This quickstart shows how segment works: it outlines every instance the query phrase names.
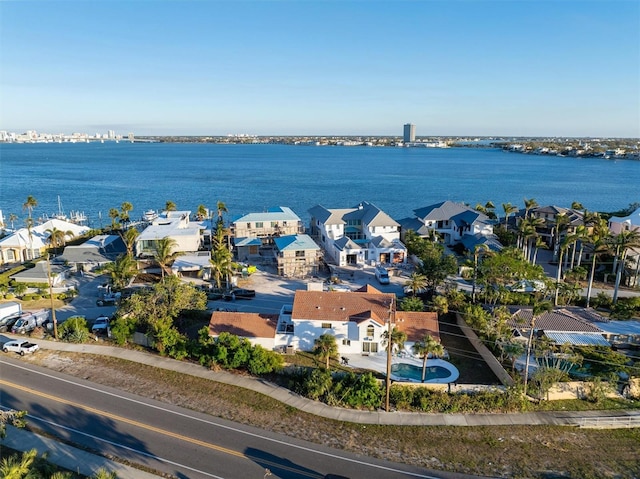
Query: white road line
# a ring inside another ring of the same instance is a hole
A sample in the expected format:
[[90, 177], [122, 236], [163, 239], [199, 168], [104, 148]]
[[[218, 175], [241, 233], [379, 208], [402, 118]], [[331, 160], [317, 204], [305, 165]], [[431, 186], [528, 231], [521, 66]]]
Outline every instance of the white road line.
[[160, 411], [200, 422], [223, 429], [229, 430], [237, 433], [293, 448], [307, 452], [377, 469], [406, 475], [423, 479], [440, 479], [438, 477], [417, 473], [409, 472], [386, 466], [378, 465], [355, 459], [345, 457], [326, 452], [320, 451], [303, 446], [263, 436], [229, 426], [220, 424], [204, 419], [191, 416], [187, 414], [175, 411], [141, 401], [98, 389], [94, 387], [81, 384], [68, 380], [30, 369], [22, 366], [16, 365], [0, 360], [0, 364], [3, 364], [32, 372], [56, 380], [114, 397], [137, 404], [156, 409]]

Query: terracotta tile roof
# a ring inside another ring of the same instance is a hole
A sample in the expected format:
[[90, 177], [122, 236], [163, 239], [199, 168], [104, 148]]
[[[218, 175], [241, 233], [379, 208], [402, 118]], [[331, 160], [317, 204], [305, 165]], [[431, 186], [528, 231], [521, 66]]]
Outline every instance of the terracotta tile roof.
[[338, 292], [299, 291], [295, 292], [292, 314], [292, 320], [344, 321], [360, 321], [371, 318], [383, 326], [389, 315], [390, 304], [395, 300], [395, 295], [390, 293]]
[[396, 325], [399, 330], [407, 333], [407, 341], [420, 341], [427, 333], [439, 341], [440, 339], [438, 317], [436, 312], [411, 312], [397, 311], [395, 315]]
[[278, 319], [278, 315], [257, 313], [229, 312], [213, 311], [209, 325], [209, 336], [216, 336], [223, 332], [227, 332], [241, 337], [250, 338], [274, 338]]
[[353, 291], [356, 292], [363, 293], [382, 294], [382, 292], [373, 286], [369, 284], [365, 284], [365, 285]]

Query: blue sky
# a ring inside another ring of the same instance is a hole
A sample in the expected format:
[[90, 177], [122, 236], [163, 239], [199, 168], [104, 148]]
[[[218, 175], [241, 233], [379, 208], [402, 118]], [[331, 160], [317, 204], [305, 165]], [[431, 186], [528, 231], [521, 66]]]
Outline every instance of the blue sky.
[[415, 123], [417, 135], [455, 135], [596, 136], [640, 137], [640, 2], [635, 0], [437, 1], [303, 1], [24, 1], [0, 1], [0, 129], [18, 132], [33, 128], [41, 132], [103, 132], [113, 128], [117, 133], [219, 135], [242, 133], [261, 135], [401, 135], [403, 123]]

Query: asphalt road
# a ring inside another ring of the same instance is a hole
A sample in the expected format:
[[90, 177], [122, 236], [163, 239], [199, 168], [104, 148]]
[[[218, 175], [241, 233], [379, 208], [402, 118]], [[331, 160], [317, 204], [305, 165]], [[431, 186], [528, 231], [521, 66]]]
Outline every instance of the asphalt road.
[[[107, 455], [111, 455], [181, 478], [211, 478], [238, 479], [271, 477], [278, 478], [323, 478], [332, 476], [356, 478], [460, 478], [469, 476], [439, 473], [351, 454], [243, 425], [133, 395], [51, 371], [6, 356], [0, 359], [1, 406], [29, 412], [28, 423], [63, 439]], [[267, 468], [272, 476], [265, 476]]]

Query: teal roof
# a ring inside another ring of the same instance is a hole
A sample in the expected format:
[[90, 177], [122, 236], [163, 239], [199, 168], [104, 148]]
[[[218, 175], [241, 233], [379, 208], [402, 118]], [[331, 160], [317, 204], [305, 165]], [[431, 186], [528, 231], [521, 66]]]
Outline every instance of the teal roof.
[[253, 246], [260, 246], [262, 245], [262, 241], [258, 238], [252, 237], [245, 237], [243, 238], [238, 238], [234, 239], [234, 244], [236, 247]]
[[300, 219], [290, 208], [281, 206], [270, 208], [264, 212], [251, 213], [238, 217], [233, 220], [234, 223], [241, 222], [252, 222], [288, 221], [300, 221]]
[[275, 245], [279, 251], [294, 250], [319, 250], [320, 248], [309, 235], [304, 234], [302, 235], [292, 235], [274, 238]]

